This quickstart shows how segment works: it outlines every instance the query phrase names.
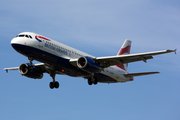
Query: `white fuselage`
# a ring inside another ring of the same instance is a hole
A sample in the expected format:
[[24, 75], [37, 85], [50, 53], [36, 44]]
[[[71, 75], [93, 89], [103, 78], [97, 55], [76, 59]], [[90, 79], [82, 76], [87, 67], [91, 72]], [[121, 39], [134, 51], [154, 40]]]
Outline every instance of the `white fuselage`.
[[[46, 62], [43, 60], [49, 61], [48, 65], [49, 63], [53, 61], [54, 62], [60, 62], [56, 59], [52, 60], [53, 59], [52, 57], [55, 56], [58, 58], [62, 58], [64, 60], [68, 61], [71, 59], [77, 59], [83, 56], [86, 56], [91, 58], [95, 58], [95, 57], [68, 46], [53, 40], [38, 34], [31, 32], [24, 32], [19, 34], [20, 35], [26, 35], [24, 36], [16, 37], [12, 39], [11, 43], [13, 47], [15, 48], [13, 45], [16, 45], [17, 47], [18, 48], [19, 44], [21, 47], [21, 49], [16, 49], [19, 52], [24, 55], [28, 57], [30, 55], [35, 54], [32, 52], [30, 52], [30, 50], [27, 50], [32, 48], [39, 51], [36, 51], [36, 55], [38, 55], [37, 60], [35, 56], [35, 60], [42, 62]], [[109, 80], [104, 82], [108, 83], [119, 82], [123, 82], [130, 81], [132, 80], [128, 77], [126, 77], [123, 75], [128, 73], [124, 70], [116, 66], [111, 66], [107, 68], [105, 68], [99, 73], [98, 77], [103, 76], [109, 77], [111, 79]], [[84, 77], [86, 76], [80, 75], [75, 76], [78, 77]], [[110, 82], [112, 78], [114, 81]], [[63, 62], [64, 61], [59, 61], [62, 62]], [[102, 81], [99, 82], [103, 82], [103, 80]], [[27, 52], [29, 51], [29, 53]], [[49, 56], [53, 56], [51, 57]], [[60, 63], [62, 64], [64, 63]], [[27, 49], [26, 48], [27, 46]], [[40, 51], [42, 52], [39, 52]]]

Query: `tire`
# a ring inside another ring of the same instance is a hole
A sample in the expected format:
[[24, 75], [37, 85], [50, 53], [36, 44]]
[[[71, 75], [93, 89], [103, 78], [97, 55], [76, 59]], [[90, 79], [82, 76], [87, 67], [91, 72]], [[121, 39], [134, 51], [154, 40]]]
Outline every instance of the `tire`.
[[98, 82], [97, 79], [94, 79], [93, 82], [95, 86]]
[[88, 79], [88, 84], [91, 85], [92, 85], [92, 83], [91, 79]]
[[54, 88], [54, 84], [55, 83], [51, 82], [50, 81], [49, 86], [52, 90]]
[[56, 82], [55, 81], [54, 86], [56, 89], [59, 88], [59, 82]]

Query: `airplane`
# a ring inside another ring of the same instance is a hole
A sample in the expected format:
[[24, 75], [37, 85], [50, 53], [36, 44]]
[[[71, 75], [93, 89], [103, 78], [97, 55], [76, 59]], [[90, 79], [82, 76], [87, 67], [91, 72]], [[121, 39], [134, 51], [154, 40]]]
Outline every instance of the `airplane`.
[[[50, 89], [59, 88], [59, 83], [55, 79], [55, 75], [58, 74], [63, 75], [67, 75], [73, 77], [81, 77], [88, 80], [87, 81], [89, 85], [100, 83], [120, 83], [124, 82], [133, 81], [134, 77], [139, 76], [145, 75], [156, 74], [160, 72], [152, 72], [130, 73], [127, 72], [128, 63], [134, 62], [141, 61], [147, 62], [148, 59], [152, 59], [154, 55], [164, 54], [166, 53], [175, 52], [176, 54], [176, 50], [166, 50], [150, 52], [134, 54], [130, 54], [131, 42], [130, 40], [126, 39], [123, 44], [116, 56], [96, 57], [88, 54], [51, 39], [36, 33], [32, 32], [22, 32], [15, 37], [11, 41], [11, 45], [16, 51], [25, 56], [29, 59], [29, 63], [24, 63], [19, 66], [20, 67], [4, 68], [8, 73], [8, 70], [19, 70], [20, 74], [26, 77], [36, 79], [43, 79], [43, 73], [48, 73], [52, 77], [53, 81], [49, 83]], [[33, 60], [41, 62], [37, 64], [33, 64]]]

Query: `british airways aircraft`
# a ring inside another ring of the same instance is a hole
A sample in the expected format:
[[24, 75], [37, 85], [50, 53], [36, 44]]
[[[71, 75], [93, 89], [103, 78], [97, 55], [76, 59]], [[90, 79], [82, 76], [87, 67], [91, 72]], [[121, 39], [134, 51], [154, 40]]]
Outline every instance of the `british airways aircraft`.
[[[133, 77], [138, 76], [153, 74], [160, 73], [158, 72], [153, 72], [131, 73], [127, 73], [127, 67], [128, 63], [139, 61], [143, 61], [145, 62], [149, 59], [153, 58], [152, 56], [166, 53], [175, 52], [176, 54], [176, 50], [166, 50], [151, 52], [135, 54], [130, 54], [131, 42], [130, 40], [126, 40], [119, 51], [116, 56], [99, 57], [95, 57], [63, 44], [43, 36], [32, 32], [23, 32], [12, 39], [11, 44], [14, 49], [18, 52], [25, 56], [29, 58], [29, 63], [24, 63], [19, 66], [20, 67], [4, 68], [8, 73], [8, 70], [19, 70], [20, 74], [27, 77], [36, 79], [40, 79], [43, 77], [43, 73], [49, 73], [53, 80], [49, 85], [51, 89], [55, 88], [59, 88], [59, 82], [55, 81], [55, 75], [57, 74], [66, 75], [74, 77], [82, 77], [87, 79], [89, 85], [100, 83], [115, 83], [133, 81]], [[32, 64], [33, 60], [36, 60], [42, 63], [37, 64]]]

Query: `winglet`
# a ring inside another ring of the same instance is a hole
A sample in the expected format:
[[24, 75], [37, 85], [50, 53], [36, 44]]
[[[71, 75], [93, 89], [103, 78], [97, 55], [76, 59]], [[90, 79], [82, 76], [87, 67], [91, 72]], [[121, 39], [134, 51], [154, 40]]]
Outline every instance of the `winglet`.
[[175, 49], [174, 52], [176, 54], [177, 49]]
[[8, 69], [4, 68], [3, 70], [7, 71], [5, 72], [8, 73]]
[[177, 49], [173, 50], [169, 50], [168, 48], [167, 52], [174, 52], [176, 54]]

